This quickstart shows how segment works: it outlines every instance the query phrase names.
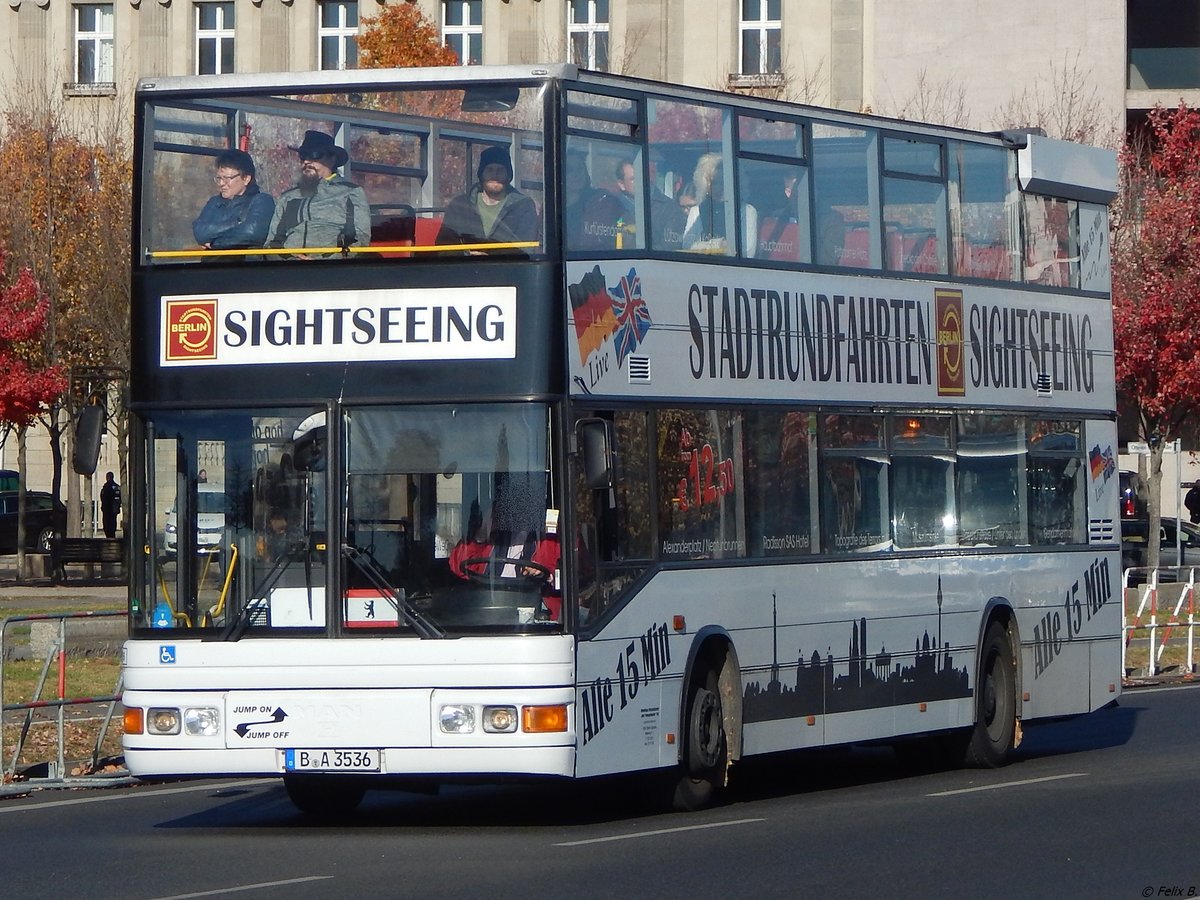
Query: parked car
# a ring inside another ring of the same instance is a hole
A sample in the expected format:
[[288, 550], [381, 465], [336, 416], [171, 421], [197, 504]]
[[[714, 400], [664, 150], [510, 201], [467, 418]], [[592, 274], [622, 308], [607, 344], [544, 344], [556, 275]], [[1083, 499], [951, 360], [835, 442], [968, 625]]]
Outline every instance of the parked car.
[[1120, 500], [1120, 518], [1130, 518], [1143, 517], [1147, 516], [1148, 487], [1146, 483], [1137, 472], [1122, 470], [1119, 474]]
[[[65, 505], [47, 492], [29, 490], [26, 494], [25, 544], [26, 550], [49, 551], [53, 540], [63, 536], [66, 531], [67, 511]], [[10, 554], [17, 552], [18, 511], [19, 491], [0, 491], [0, 553]]]
[[[223, 488], [214, 484], [199, 484], [197, 488], [197, 505], [196, 542], [198, 554], [205, 555], [219, 553], [225, 525], [226, 497]], [[164, 517], [163, 551], [168, 556], [174, 556], [177, 549], [177, 512], [174, 502]]]
[[[1122, 568], [1143, 567], [1147, 564], [1149, 522], [1145, 517], [1121, 520]], [[1175, 567], [1178, 563], [1179, 542], [1177, 538], [1176, 523], [1173, 518], [1160, 520], [1160, 567]], [[1182, 536], [1182, 565], [1200, 567], [1200, 527], [1183, 520], [1179, 525]], [[1160, 581], [1175, 581], [1175, 573], [1160, 573]], [[1133, 585], [1145, 582], [1144, 576], [1139, 575], [1129, 582]]]

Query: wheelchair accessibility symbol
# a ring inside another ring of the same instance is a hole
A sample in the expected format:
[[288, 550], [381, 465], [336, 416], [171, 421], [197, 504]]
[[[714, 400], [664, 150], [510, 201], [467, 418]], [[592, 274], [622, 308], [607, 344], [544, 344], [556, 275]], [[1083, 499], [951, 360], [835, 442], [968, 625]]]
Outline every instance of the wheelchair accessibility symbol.
[[174, 645], [160, 645], [159, 658], [161, 664], [174, 664], [176, 661], [176, 650]]

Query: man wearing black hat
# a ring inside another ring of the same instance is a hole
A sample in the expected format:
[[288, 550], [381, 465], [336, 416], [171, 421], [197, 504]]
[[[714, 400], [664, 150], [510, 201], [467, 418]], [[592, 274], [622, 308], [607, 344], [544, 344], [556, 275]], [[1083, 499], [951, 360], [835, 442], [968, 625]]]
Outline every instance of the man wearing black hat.
[[[513, 243], [538, 240], [539, 229], [538, 215], [534, 201], [511, 186], [514, 173], [508, 150], [500, 146], [490, 146], [481, 153], [477, 173], [478, 184], [467, 193], [454, 198], [448, 206], [435, 243], [442, 244]], [[521, 248], [510, 248], [508, 252], [521, 252]], [[470, 253], [481, 253], [489, 251], [475, 250]], [[497, 248], [496, 252], [505, 252], [505, 248]]]
[[193, 231], [196, 242], [206, 249], [241, 249], [261, 247], [267, 237], [275, 206], [273, 198], [260, 190], [255, 180], [255, 167], [250, 155], [240, 149], [226, 149], [216, 156], [214, 182], [218, 190], [208, 201], [193, 224]]
[[370, 242], [370, 211], [366, 196], [361, 186], [342, 177], [336, 170], [348, 161], [347, 151], [335, 143], [331, 135], [308, 129], [301, 146], [289, 148], [298, 154], [301, 162], [300, 184], [280, 195], [271, 224], [267, 246], [294, 248], [366, 247]]

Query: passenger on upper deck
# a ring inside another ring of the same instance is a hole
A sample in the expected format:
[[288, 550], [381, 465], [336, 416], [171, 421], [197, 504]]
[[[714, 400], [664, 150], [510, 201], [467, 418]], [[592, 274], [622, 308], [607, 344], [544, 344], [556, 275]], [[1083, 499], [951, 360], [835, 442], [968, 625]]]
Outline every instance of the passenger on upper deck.
[[193, 224], [193, 231], [196, 242], [206, 249], [241, 249], [261, 247], [266, 239], [275, 206], [274, 198], [261, 190], [255, 180], [255, 166], [249, 154], [237, 149], [227, 149], [216, 157], [214, 181], [218, 192], [209, 199]]
[[[650, 216], [653, 246], [657, 249], [678, 249], [684, 231], [685, 213], [680, 205], [652, 184], [649, 189]], [[627, 157], [620, 160], [615, 171], [617, 192], [622, 204], [625, 225], [636, 228], [638, 224], [638, 171], [633, 159]]]
[[[511, 159], [506, 148], [492, 145], [482, 152], [477, 172], [478, 183], [468, 192], [454, 198], [449, 204], [436, 240], [437, 244], [504, 243], [537, 241], [539, 231], [538, 213], [534, 201], [511, 186], [514, 175]], [[467, 252], [478, 254], [489, 251], [475, 250]]]
[[348, 153], [334, 142], [329, 134], [308, 129], [301, 146], [289, 148], [298, 153], [301, 163], [301, 173], [298, 185], [280, 195], [270, 227], [268, 246], [290, 248], [367, 246], [370, 242], [370, 209], [362, 187], [338, 174], [336, 170], [348, 161]]

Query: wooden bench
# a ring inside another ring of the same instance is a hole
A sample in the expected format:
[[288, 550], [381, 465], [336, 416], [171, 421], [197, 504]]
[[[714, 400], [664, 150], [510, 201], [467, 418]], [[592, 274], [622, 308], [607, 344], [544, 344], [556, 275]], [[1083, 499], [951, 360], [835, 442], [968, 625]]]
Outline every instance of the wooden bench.
[[94, 566], [98, 564], [102, 566], [101, 574], [104, 574], [103, 566], [113, 564], [119, 565], [119, 577], [124, 578], [126, 574], [126, 552], [124, 540], [112, 538], [59, 538], [51, 542], [51, 563], [55, 580], [59, 582], [67, 582], [66, 566], [71, 565], [87, 565], [87, 578], [96, 578]]

